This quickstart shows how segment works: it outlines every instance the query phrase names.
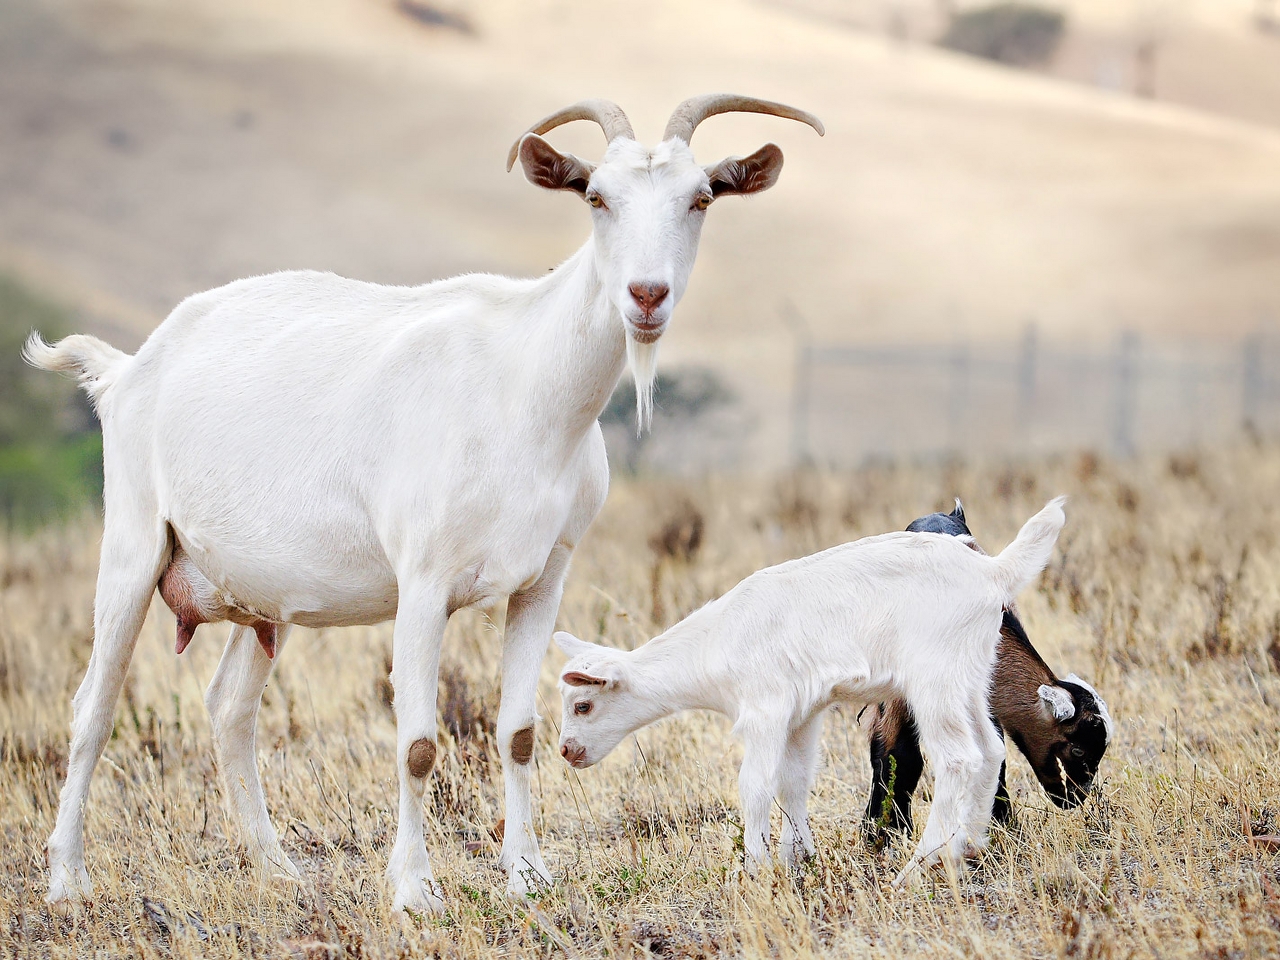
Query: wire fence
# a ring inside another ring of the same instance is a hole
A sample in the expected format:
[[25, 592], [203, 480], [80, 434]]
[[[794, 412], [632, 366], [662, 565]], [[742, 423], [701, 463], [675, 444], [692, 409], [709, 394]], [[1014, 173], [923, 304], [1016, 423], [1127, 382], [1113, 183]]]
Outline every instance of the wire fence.
[[1280, 436], [1280, 339], [1263, 331], [1235, 342], [1153, 341], [1125, 331], [1109, 346], [1094, 349], [1044, 341], [1031, 326], [1018, 341], [1001, 343], [962, 341], [943, 346], [842, 346], [798, 340], [791, 417], [792, 460], [841, 466], [881, 457], [912, 457], [966, 453], [1015, 455], [1089, 449], [1125, 456], [1151, 451], [1173, 451], [1238, 441], [1243, 435]]

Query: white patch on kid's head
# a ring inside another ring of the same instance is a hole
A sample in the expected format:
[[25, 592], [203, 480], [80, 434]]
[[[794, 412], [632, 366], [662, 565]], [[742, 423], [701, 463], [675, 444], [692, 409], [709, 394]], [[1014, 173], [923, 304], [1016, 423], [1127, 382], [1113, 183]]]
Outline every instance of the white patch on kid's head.
[[1108, 744], [1112, 741], [1114, 726], [1106, 704], [1094, 687], [1073, 673], [1064, 679], [1068, 682], [1075, 683], [1088, 691], [1096, 701], [1098, 713], [1105, 726]]

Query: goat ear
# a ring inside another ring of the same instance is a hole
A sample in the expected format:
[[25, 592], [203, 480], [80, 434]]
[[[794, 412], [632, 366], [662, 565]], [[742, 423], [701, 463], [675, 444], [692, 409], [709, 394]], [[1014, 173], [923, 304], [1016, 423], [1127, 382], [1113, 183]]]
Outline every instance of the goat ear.
[[567, 632], [559, 631], [554, 634], [553, 638], [560, 649], [570, 658], [595, 650], [597, 645], [580, 639]]
[[[583, 670], [568, 670], [561, 676], [561, 680], [570, 686], [617, 686], [621, 679], [621, 668], [609, 660], [607, 654], [589, 658], [587, 669], [597, 672], [590, 673]], [[575, 659], [585, 654], [606, 650], [596, 644], [582, 640], [566, 632], [561, 631], [554, 634], [554, 639], [563, 652], [570, 658], [570, 666], [574, 665]]]
[[1076, 705], [1069, 691], [1059, 686], [1044, 684], [1039, 686], [1038, 691], [1039, 698], [1045, 703], [1055, 720], [1062, 722], [1072, 719], [1076, 714]]
[[608, 678], [594, 676], [589, 674], [577, 671], [572, 671], [564, 674], [560, 679], [569, 686], [607, 686], [609, 682]]
[[592, 164], [571, 154], [562, 154], [541, 137], [531, 133], [524, 137], [519, 146], [519, 156], [525, 176], [532, 183], [549, 190], [572, 190], [580, 194], [585, 194], [594, 168]]
[[748, 157], [730, 157], [712, 166], [705, 168], [708, 175], [713, 196], [718, 197], [726, 195], [746, 195], [761, 192], [771, 187], [776, 183], [783, 165], [783, 154], [778, 146], [768, 143]]

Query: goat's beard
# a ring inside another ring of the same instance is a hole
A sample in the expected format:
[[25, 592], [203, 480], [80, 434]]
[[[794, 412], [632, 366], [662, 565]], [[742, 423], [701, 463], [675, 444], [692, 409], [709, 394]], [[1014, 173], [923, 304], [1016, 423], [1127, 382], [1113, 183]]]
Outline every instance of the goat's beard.
[[626, 341], [627, 361], [635, 384], [637, 419], [637, 437], [651, 428], [653, 391], [656, 378], [658, 343], [640, 344], [628, 334]]

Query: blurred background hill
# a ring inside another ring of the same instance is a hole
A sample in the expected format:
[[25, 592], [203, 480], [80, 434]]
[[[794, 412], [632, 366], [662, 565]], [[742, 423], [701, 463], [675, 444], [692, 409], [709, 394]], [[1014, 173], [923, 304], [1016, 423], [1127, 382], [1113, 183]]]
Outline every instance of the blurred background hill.
[[[1214, 381], [1231, 410], [1209, 418], [1238, 426], [1271, 389], [1247, 358], [1280, 310], [1280, 28], [1269, 0], [1049, 0], [1035, 6], [935, 0], [708, 0], [704, 3], [543, 0], [186, 0], [8, 0], [0, 6], [0, 272], [31, 294], [66, 306], [72, 324], [132, 350], [184, 295], [250, 274], [304, 266], [387, 283], [420, 283], [468, 269], [534, 275], [559, 262], [586, 239], [589, 217], [571, 197], [542, 192], [502, 169], [509, 144], [534, 119], [582, 96], [609, 96], [627, 109], [642, 140], [655, 140], [673, 104], [691, 94], [726, 89], [793, 102], [823, 117], [827, 138], [774, 118], [722, 117], [699, 129], [693, 147], [708, 162], [775, 140], [788, 158], [779, 186], [758, 198], [715, 205], [689, 291], [663, 344], [663, 369], [718, 382], [712, 431], [732, 442], [661, 447], [660, 421], [649, 454], [628, 443], [613, 459], [644, 467], [779, 466], [805, 456], [848, 457], [938, 449], [937, 436], [965, 425], [967, 445], [1051, 363], [1050, 350], [1094, 351], [1102, 367], [1093, 392], [1107, 394], [1101, 434], [1004, 427], [998, 449], [1122, 441], [1126, 408], [1154, 404], [1139, 389], [1126, 401], [1125, 372], [1143, 369], [1124, 344], [1176, 345], [1171, 357], [1223, 357], [1176, 389], [1184, 407], [1209, 403], [1196, 383]], [[888, 437], [821, 445], [807, 438], [918, 400], [913, 421]], [[897, 364], [813, 366], [840, 349], [891, 344]], [[592, 158], [603, 148], [598, 130], [582, 123], [554, 132], [555, 143]], [[980, 361], [1009, 347], [1008, 392], [978, 405], [979, 387], [997, 378]], [[1045, 362], [1018, 354], [1031, 324]], [[1032, 388], [1036, 410], [1073, 403]], [[1041, 25], [1030, 41], [1014, 36], [1031, 15]], [[870, 396], [840, 394], [852, 382], [875, 385]], [[680, 431], [697, 430], [697, 418], [675, 412]], [[696, 449], [716, 449], [716, 463], [696, 463]], [[919, 399], [942, 380], [936, 401]]]

